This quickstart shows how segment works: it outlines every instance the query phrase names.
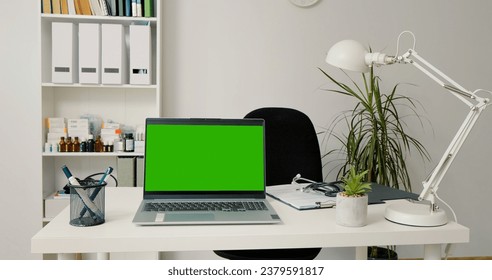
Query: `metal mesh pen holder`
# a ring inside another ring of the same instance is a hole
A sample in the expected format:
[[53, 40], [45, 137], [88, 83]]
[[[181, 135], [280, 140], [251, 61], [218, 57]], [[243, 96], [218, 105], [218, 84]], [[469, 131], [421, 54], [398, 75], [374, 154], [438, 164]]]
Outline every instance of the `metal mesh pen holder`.
[[70, 185], [70, 224], [74, 226], [84, 227], [98, 225], [105, 222], [105, 190], [106, 182], [100, 183], [95, 180], [81, 180], [79, 186]]

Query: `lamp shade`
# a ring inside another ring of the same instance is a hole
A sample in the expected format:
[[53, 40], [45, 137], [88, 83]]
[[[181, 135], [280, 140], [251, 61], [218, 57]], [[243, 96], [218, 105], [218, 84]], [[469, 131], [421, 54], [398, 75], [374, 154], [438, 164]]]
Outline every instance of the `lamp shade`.
[[368, 52], [363, 45], [358, 42], [354, 40], [344, 40], [337, 43], [331, 47], [327, 54], [326, 62], [331, 65], [341, 69], [365, 73], [369, 71], [370, 69], [366, 62], [365, 57]]

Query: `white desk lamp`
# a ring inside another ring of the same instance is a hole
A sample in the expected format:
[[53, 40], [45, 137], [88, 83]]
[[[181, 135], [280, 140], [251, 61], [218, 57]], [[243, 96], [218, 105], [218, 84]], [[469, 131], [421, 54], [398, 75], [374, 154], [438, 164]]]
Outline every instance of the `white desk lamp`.
[[[370, 53], [358, 42], [351, 40], [345, 40], [337, 43], [328, 51], [326, 62], [338, 68], [359, 72], [368, 72], [373, 65], [387, 65], [397, 63], [410, 64], [414, 66], [466, 104], [471, 109], [463, 123], [436, 167], [423, 183], [423, 190], [419, 196], [419, 201], [428, 200], [431, 204], [409, 203], [405, 202], [392, 204], [386, 208], [385, 218], [396, 223], [414, 226], [442, 226], [448, 222], [445, 212], [436, 205], [437, 191], [442, 179], [481, 113], [489, 104], [489, 99], [478, 96], [477, 92], [484, 92], [492, 94], [492, 92], [480, 89], [473, 91], [467, 90], [451, 79], [417, 54], [415, 50], [415, 36], [413, 47], [401, 56], [390, 56], [380, 53]], [[411, 32], [406, 31], [400, 34], [398, 42], [403, 33], [409, 33], [413, 36]], [[440, 80], [444, 79], [447, 83]], [[418, 61], [424, 65], [419, 64]]]

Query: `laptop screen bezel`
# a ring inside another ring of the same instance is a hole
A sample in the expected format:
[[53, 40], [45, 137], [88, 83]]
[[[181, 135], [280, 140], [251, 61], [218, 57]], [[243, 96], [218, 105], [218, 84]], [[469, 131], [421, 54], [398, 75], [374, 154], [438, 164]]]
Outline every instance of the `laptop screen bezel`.
[[[263, 119], [222, 119], [200, 118], [147, 118], [145, 127], [146, 129], [146, 138], [148, 125], [178, 125], [182, 124], [199, 125], [234, 125], [257, 126], [261, 126], [263, 133], [262, 139], [263, 141], [263, 186], [262, 190], [256, 191], [148, 191], [146, 185], [145, 174], [144, 177], [144, 190], [143, 194], [145, 199], [220, 199], [243, 198], [249, 198], [260, 199], [266, 197], [265, 186], [266, 188], [266, 169], [265, 136], [265, 123]], [[144, 160], [144, 175], [147, 166], [147, 161]], [[147, 154], [147, 140], [145, 146], [145, 154]]]

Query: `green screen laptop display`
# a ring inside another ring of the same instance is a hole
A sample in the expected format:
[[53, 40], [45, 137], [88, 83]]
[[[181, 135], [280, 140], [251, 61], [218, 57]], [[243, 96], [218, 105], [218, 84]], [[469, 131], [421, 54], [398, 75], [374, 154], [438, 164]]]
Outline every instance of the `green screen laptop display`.
[[265, 179], [264, 170], [264, 129], [262, 120], [211, 120], [169, 119], [148, 119], [146, 127], [145, 176], [145, 192], [152, 192], [234, 192], [241, 191], [250, 192], [263, 191]]

